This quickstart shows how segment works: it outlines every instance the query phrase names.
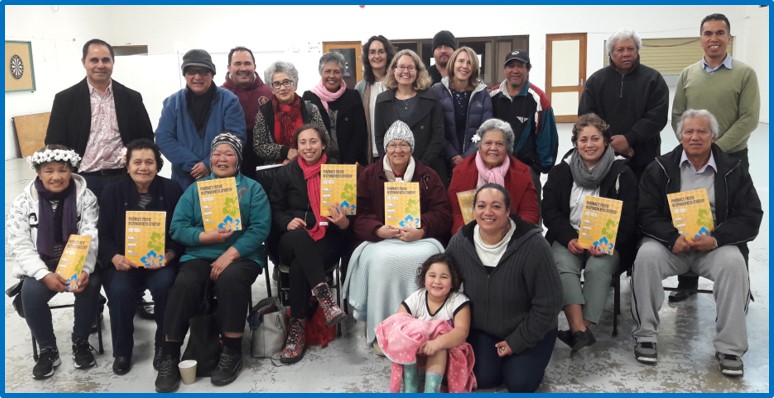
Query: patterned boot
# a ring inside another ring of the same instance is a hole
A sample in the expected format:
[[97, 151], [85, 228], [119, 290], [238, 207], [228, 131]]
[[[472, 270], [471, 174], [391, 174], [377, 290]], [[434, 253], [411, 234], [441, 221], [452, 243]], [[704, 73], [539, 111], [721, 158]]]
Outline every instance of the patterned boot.
[[305, 337], [305, 320], [301, 320], [291, 316], [289, 320], [288, 334], [286, 340], [285, 346], [280, 355], [280, 362], [288, 364], [296, 363], [303, 358], [306, 344]]
[[327, 326], [334, 326], [346, 319], [346, 315], [336, 303], [331, 292], [329, 287], [326, 282], [322, 282], [312, 288], [312, 293], [317, 299], [323, 309], [326, 323]]

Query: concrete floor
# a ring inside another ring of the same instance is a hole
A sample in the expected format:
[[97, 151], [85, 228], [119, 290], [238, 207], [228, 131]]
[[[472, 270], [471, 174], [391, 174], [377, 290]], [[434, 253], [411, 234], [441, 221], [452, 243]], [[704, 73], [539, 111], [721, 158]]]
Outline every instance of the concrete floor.
[[[752, 173], [766, 214], [759, 237], [750, 246], [751, 287], [755, 298], [748, 311], [749, 351], [744, 357], [746, 375], [740, 379], [729, 379], [719, 374], [712, 344], [715, 314], [712, 295], [701, 294], [677, 305], [665, 304], [660, 312], [659, 363], [655, 366], [640, 365], [633, 357], [633, 341], [631, 337], [630, 294], [629, 280], [624, 276], [622, 282], [622, 304], [618, 337], [611, 337], [613, 299], [609, 298], [602, 322], [593, 329], [598, 341], [594, 346], [575, 355], [561, 343], [557, 343], [540, 392], [769, 392], [769, 160], [769, 126], [762, 123], [753, 134], [749, 145]], [[245, 357], [245, 366], [237, 380], [227, 387], [213, 387], [207, 379], [198, 379], [193, 385], [181, 385], [180, 392], [387, 392], [390, 364], [387, 359], [375, 356], [365, 343], [363, 322], [356, 323], [350, 319], [343, 328], [343, 336], [330, 343], [327, 348], [311, 347], [300, 363], [289, 366], [274, 366], [270, 361]], [[72, 309], [56, 310], [54, 324], [62, 356], [62, 364], [52, 378], [42, 381], [32, 379], [31, 371], [33, 366], [30, 334], [25, 322], [15, 314], [10, 299], [5, 299], [5, 392], [153, 392], [156, 373], [151, 366], [154, 323], [136, 317], [134, 369], [126, 376], [113, 375], [108, 310], [104, 322], [105, 355], [97, 356], [97, 367], [84, 371], [76, 369], [70, 356], [69, 337], [72, 326]], [[5, 210], [34, 174], [24, 160], [15, 159], [5, 162], [6, 189]], [[560, 124], [560, 156], [570, 148], [570, 124]], [[664, 152], [670, 150], [677, 144], [670, 128], [662, 132]], [[266, 295], [264, 279], [261, 275], [253, 286], [255, 300]], [[6, 260], [5, 285], [9, 286], [16, 281], [11, 275], [12, 261]], [[72, 299], [63, 293], [51, 302], [67, 302]], [[711, 282], [701, 279], [700, 287], [711, 287]], [[560, 328], [567, 328], [564, 316], [560, 315]], [[97, 335], [91, 335], [91, 343], [96, 347]], [[664, 282], [675, 286], [675, 277]], [[245, 353], [250, 349], [245, 339]]]

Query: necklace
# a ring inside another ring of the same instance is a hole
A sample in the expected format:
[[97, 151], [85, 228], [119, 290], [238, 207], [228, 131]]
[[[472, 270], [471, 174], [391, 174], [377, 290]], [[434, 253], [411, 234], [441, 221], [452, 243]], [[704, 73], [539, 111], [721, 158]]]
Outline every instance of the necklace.
[[399, 100], [403, 103], [404, 107], [404, 110], [408, 110], [408, 100]]

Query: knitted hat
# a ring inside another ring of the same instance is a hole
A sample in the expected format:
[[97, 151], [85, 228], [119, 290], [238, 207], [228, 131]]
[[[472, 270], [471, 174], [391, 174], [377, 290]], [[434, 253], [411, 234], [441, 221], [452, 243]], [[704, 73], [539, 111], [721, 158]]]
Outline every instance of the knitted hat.
[[409, 145], [413, 154], [415, 144], [414, 137], [413, 133], [407, 124], [406, 124], [400, 120], [396, 120], [389, 128], [386, 132], [384, 136], [384, 149], [386, 152], [388, 144], [392, 141], [397, 140], [401, 140], [409, 144]]
[[185, 73], [186, 68], [192, 66], [196, 66], [203, 67], [207, 68], [212, 71], [213, 75], [217, 74], [216, 73], [216, 69], [214, 64], [209, 53], [204, 50], [200, 49], [192, 49], [187, 52], [183, 57], [182, 72]]
[[441, 45], [445, 45], [450, 47], [455, 50], [458, 48], [458, 43], [456, 39], [452, 33], [446, 30], [442, 30], [435, 34], [432, 41], [432, 48], [433, 50]]
[[216, 147], [222, 144], [228, 145], [235, 151], [237, 158], [237, 170], [241, 166], [243, 159], [243, 145], [241, 140], [237, 136], [232, 133], [228, 131], [224, 131], [215, 137], [212, 142], [211, 148], [211, 152], [215, 150]]

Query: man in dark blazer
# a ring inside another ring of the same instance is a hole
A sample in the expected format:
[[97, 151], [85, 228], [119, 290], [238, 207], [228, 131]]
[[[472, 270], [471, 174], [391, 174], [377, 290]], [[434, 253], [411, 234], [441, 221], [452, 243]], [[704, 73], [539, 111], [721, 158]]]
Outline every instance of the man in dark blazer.
[[153, 139], [153, 128], [140, 94], [111, 79], [114, 61], [114, 52], [112, 46], [100, 39], [91, 39], [84, 44], [82, 63], [86, 72], [86, 78], [72, 87], [60, 92], [55, 96], [45, 140], [46, 144], [61, 144], [73, 149], [83, 158], [77, 172], [86, 179], [88, 188], [99, 198], [103, 187], [125, 173], [125, 145], [136, 138], [146, 138]]

